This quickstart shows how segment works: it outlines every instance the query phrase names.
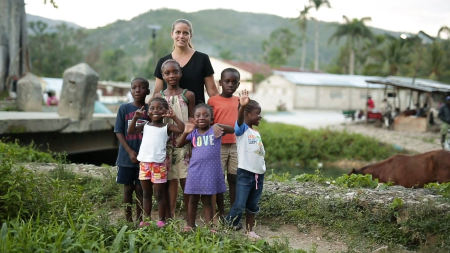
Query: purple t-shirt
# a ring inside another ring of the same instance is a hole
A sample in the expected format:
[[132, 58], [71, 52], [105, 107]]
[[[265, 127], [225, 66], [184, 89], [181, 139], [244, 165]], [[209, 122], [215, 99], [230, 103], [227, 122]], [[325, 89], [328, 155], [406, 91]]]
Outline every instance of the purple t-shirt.
[[192, 156], [189, 163], [187, 179], [186, 178], [185, 194], [213, 195], [218, 193], [222, 193], [226, 192], [226, 187], [222, 168], [220, 155], [221, 147], [221, 137], [217, 138], [214, 137], [213, 126], [205, 134], [199, 134], [197, 128], [185, 138], [191, 141], [192, 147]]

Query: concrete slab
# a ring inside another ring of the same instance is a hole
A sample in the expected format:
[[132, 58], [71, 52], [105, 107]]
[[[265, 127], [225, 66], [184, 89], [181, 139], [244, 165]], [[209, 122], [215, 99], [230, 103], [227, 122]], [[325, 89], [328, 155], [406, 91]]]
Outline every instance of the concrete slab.
[[95, 114], [94, 112], [93, 118], [79, 121], [75, 121], [65, 116], [60, 116], [55, 112], [0, 112], [0, 134], [36, 133], [39, 132], [55, 132], [55, 131], [63, 133], [80, 132], [85, 132], [105, 130], [112, 130], [114, 126], [116, 115], [114, 114]]

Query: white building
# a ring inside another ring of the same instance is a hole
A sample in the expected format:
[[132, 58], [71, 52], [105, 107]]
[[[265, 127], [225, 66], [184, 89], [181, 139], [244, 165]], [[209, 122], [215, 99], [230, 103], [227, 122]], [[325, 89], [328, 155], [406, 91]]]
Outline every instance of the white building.
[[[372, 80], [383, 79], [379, 77], [317, 73], [288, 72], [284, 71], [274, 71], [274, 74], [263, 81], [256, 86], [256, 91], [251, 97], [260, 103], [264, 111], [276, 111], [278, 106], [283, 103], [287, 110], [300, 109], [350, 110], [366, 109], [367, 95], [371, 95], [374, 101], [376, 106], [380, 104], [385, 96], [385, 85], [375, 84], [368, 84], [365, 80]], [[399, 94], [402, 109], [406, 106], [409, 94], [407, 91], [400, 91]], [[386, 91], [388, 93], [395, 93], [390, 86]], [[390, 103], [394, 105], [395, 101], [391, 98]]]

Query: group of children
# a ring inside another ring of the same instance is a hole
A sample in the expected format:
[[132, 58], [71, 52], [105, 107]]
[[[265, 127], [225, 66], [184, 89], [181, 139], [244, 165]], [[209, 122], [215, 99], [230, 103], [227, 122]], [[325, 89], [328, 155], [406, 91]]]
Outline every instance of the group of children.
[[[132, 195], [136, 192], [136, 220], [141, 220], [140, 226], [149, 225], [142, 217], [141, 202], [145, 217], [150, 217], [151, 213], [153, 192], [158, 206], [158, 226], [163, 227], [168, 219], [173, 219], [175, 212], [179, 181], [184, 193], [184, 202], [187, 212], [187, 225], [184, 230], [189, 231], [194, 228], [198, 204], [201, 198], [206, 223], [210, 225], [215, 215], [225, 223], [239, 230], [242, 211], [246, 210], [246, 220], [247, 236], [254, 238], [260, 238], [253, 231], [255, 214], [259, 212], [258, 202], [262, 192], [265, 172], [264, 149], [260, 134], [252, 127], [259, 125], [261, 118], [261, 106], [255, 101], [250, 99], [246, 90], [242, 90], [239, 97], [233, 96], [240, 83], [240, 73], [235, 69], [229, 68], [222, 71], [220, 82], [222, 93], [209, 99], [207, 104], [199, 104], [195, 106], [195, 94], [178, 86], [182, 74], [181, 67], [176, 60], [170, 59], [162, 64], [161, 71], [168, 88], [153, 96], [146, 106], [145, 97], [150, 93], [148, 80], [137, 78], [131, 82], [131, 91], [134, 101], [120, 106], [116, 120], [115, 131], [120, 143], [118, 158], [116, 163], [118, 167], [117, 182], [124, 185], [124, 203], [128, 204], [126, 210], [126, 220], [132, 221], [131, 213]], [[231, 209], [228, 215], [224, 214], [224, 195], [226, 191], [225, 174], [229, 185]], [[217, 215], [215, 211], [216, 202], [218, 207]]]

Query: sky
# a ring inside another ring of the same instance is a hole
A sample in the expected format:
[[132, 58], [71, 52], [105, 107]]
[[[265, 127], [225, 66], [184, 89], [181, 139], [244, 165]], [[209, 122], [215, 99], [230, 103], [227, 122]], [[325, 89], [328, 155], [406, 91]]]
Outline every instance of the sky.
[[[119, 20], [129, 20], [152, 9], [168, 8], [180, 10], [184, 12], [193, 12], [208, 9], [231, 9], [242, 12], [264, 13], [289, 18], [298, 17], [299, 11], [310, 1], [306, 0], [278, 0], [274, 1], [238, 0], [217, 1], [193, 0], [170, 0], [164, 1], [138, 0], [56, 0], [59, 9], [53, 8], [49, 0], [45, 6], [43, 0], [25, 0], [27, 13], [51, 19], [68, 21], [86, 28], [94, 28], [101, 27]], [[342, 16], [346, 15], [350, 19], [354, 18], [371, 17], [372, 21], [367, 23], [367, 25], [393, 31], [401, 32], [418, 33], [421, 29], [432, 36], [436, 36], [439, 28], [445, 25], [450, 27], [450, 0], [334, 0], [330, 0], [331, 10], [325, 7], [317, 12], [313, 10], [310, 15], [324, 21], [344, 22]]]

